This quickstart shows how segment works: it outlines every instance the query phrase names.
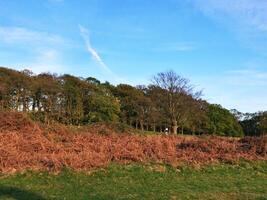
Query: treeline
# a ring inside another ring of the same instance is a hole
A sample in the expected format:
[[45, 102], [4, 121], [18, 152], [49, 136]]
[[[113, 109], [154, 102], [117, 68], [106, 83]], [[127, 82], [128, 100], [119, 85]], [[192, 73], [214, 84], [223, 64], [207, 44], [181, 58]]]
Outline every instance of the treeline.
[[54, 121], [70, 125], [84, 125], [97, 122], [121, 122], [142, 130], [162, 132], [167, 128], [174, 134], [210, 134], [226, 136], [242, 136], [244, 133], [240, 124], [234, 114], [218, 105], [210, 104], [201, 98], [201, 92], [195, 90], [188, 80], [181, 77], [172, 71], [157, 74], [148, 86], [140, 85], [136, 87], [125, 84], [113, 85], [108, 82], [102, 83], [98, 80], [92, 77], [86, 78], [77, 77], [67, 74], [59, 76], [55, 74], [43, 73], [36, 75], [28, 70], [18, 71], [2, 67], [0, 69], [0, 110], [5, 111], [17, 111], [29, 113], [33, 119], [41, 121], [45, 123], [51, 123]]
[[239, 121], [243, 129], [245, 135], [250, 136], [261, 136], [267, 134], [267, 111], [263, 112], [251, 113], [242, 113], [236, 110], [231, 110], [231, 111]]

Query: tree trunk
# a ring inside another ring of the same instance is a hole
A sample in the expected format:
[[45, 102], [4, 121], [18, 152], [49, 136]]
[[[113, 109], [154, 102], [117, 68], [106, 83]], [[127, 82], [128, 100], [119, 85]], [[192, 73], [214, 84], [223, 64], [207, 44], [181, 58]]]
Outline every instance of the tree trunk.
[[24, 95], [22, 99], [23, 103], [22, 101], [23, 108], [23, 112], [26, 112], [27, 110], [27, 101]]
[[178, 124], [177, 126], [177, 120], [173, 120], [172, 127], [172, 133], [176, 135], [177, 133]]
[[140, 121], [140, 127], [143, 132], [144, 130], [144, 125], [143, 121]]
[[129, 126], [132, 126], [132, 119], [130, 117], [129, 122]]
[[214, 136], [216, 134], [217, 130], [216, 124], [214, 127], [213, 134]]
[[153, 124], [153, 132], [156, 132], [156, 126], [157, 125]]
[[18, 94], [15, 96], [15, 110], [18, 111], [19, 111], [19, 98], [20, 98]]
[[32, 111], [35, 112], [36, 102], [35, 96], [33, 99], [32, 107]]

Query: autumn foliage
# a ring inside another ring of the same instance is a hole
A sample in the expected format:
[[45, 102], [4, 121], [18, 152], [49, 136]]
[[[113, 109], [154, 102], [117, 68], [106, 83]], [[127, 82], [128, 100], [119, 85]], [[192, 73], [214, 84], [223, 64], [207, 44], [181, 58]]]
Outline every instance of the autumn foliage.
[[267, 160], [267, 137], [249, 138], [238, 139], [234, 138], [212, 137], [192, 137], [156, 135], [150, 136], [145, 136], [126, 134], [116, 134], [111, 129], [107, 129], [105, 134], [97, 134], [97, 129], [102, 129], [105, 127], [93, 127], [82, 131], [76, 132], [71, 131], [59, 125], [56, 127], [43, 127], [31, 121], [24, 114], [13, 112], [0, 112], [0, 173], [9, 173], [26, 170], [26, 169], [37, 170], [59, 171], [64, 167], [71, 168], [77, 170], [86, 170], [101, 167], [105, 167], [112, 162], [123, 163], [128, 163], [132, 162], [145, 163], [151, 162], [169, 164], [176, 167], [180, 165], [187, 164], [200, 166], [206, 164], [222, 162], [237, 162], [241, 159], [248, 160]]

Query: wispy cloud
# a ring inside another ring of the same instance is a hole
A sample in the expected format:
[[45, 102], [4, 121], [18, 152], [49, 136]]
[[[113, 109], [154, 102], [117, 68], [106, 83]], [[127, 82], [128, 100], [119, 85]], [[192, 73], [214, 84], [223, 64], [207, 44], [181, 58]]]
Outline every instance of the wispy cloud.
[[253, 28], [259, 31], [267, 32], [267, 1], [263, 0], [187, 0], [194, 4], [200, 10], [207, 15], [223, 20], [226, 18], [230, 18], [231, 23], [234, 22], [238, 23], [240, 25], [244, 25], [243, 27]]
[[65, 0], [47, 0], [50, 2], [56, 3], [63, 2]]
[[[0, 26], [0, 43], [1, 43], [12, 48], [12, 51], [6, 53], [10, 57], [14, 57], [14, 60], [6, 60], [2, 60], [0, 64], [4, 64], [8, 67], [12, 67], [18, 69], [24, 69], [26, 68], [33, 71], [34, 73], [49, 72], [53, 72], [62, 73], [68, 68], [62, 64], [63, 57], [62, 53], [70, 43], [65, 39], [58, 35], [40, 31], [29, 29], [22, 27], [6, 27]], [[25, 56], [18, 61], [17, 56], [13, 53], [18, 49], [23, 49]]]
[[192, 51], [196, 49], [196, 45], [192, 43], [180, 42], [182, 43], [165, 43], [161, 44], [153, 50], [155, 50], [159, 52], [177, 52]]
[[[267, 102], [266, 104], [267, 95], [266, 91], [267, 85], [267, 72], [264, 68], [260, 66], [255, 63], [254, 67], [244, 67], [239, 69], [233, 70], [229, 70], [219, 74], [196, 76], [195, 78], [204, 88], [205, 93], [208, 98], [209, 102], [215, 103], [219, 103], [229, 109], [235, 108], [243, 112], [256, 112], [260, 110], [267, 110]], [[247, 66], [247, 63], [243, 64]]]
[[113, 76], [116, 76], [104, 62], [100, 56], [97, 52], [92, 46], [90, 41], [89, 32], [87, 29], [80, 25], [79, 26], [80, 33], [82, 37], [84, 40], [86, 48], [89, 53], [93, 58], [105, 72]]
[[251, 69], [247, 68], [249, 69], [244, 69], [227, 71], [226, 74], [225, 81], [229, 84], [237, 86], [246, 87], [250, 86], [257, 87], [267, 87], [267, 72], [257, 69]]
[[28, 69], [37, 74], [44, 72], [59, 73], [66, 73], [68, 69], [69, 70], [68, 66], [64, 65], [62, 62], [62, 56], [60, 52], [54, 49], [42, 49], [32, 53], [32, 55], [30, 59], [16, 60], [9, 60], [8, 63], [2, 62], [1, 61], [1, 65], [14, 68], [18, 70]]
[[10, 44], [17, 43], [37, 44], [44, 44], [49, 45], [47, 44], [57, 45], [62, 44], [65, 42], [62, 37], [58, 36], [59, 35], [49, 34], [49, 33], [32, 30], [20, 27], [6, 27], [0, 26], [0, 41]]
[[28, 63], [23, 63], [25, 64], [21, 66], [23, 67], [29, 68], [35, 73], [47, 72], [60, 73], [66, 73], [68, 67], [62, 64], [61, 63], [61, 54], [57, 50], [51, 49], [47, 49], [39, 52], [37, 56], [32, 62]]

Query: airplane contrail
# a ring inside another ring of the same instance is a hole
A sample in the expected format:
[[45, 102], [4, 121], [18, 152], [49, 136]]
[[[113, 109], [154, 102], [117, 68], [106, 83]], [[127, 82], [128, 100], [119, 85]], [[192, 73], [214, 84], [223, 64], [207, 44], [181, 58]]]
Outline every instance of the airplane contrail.
[[109, 68], [103, 61], [102, 59], [97, 52], [92, 46], [90, 41], [89, 32], [87, 29], [80, 25], [79, 24], [80, 33], [85, 42], [86, 48], [87, 50], [96, 61], [97, 61], [104, 71], [110, 74], [114, 75], [112, 71]]

